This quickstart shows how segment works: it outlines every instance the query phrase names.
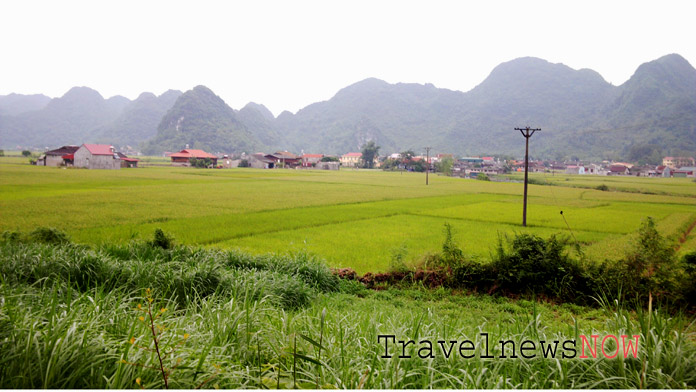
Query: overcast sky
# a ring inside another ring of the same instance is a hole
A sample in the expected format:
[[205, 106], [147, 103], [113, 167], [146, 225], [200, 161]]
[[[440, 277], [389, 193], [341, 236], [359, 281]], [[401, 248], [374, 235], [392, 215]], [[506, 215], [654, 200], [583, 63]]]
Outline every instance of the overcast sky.
[[371, 76], [391, 82], [431, 83], [440, 88], [468, 91], [483, 81], [497, 64], [528, 55], [576, 68], [590, 68], [600, 73], [608, 82], [619, 85], [626, 81], [640, 64], [670, 53], [680, 53], [694, 66], [696, 57], [696, 1], [521, 1], [377, 1], [293, 1], [128, 1], [62, 1], [0, 0], [0, 95], [42, 93], [56, 98], [74, 86], [87, 86], [98, 90], [105, 98], [120, 94], [132, 100], [145, 90], [159, 95], [168, 89], [188, 90], [197, 85], [206, 85], [236, 110], [251, 101], [266, 105], [276, 116], [285, 109], [293, 113], [311, 103], [330, 99], [339, 89]]

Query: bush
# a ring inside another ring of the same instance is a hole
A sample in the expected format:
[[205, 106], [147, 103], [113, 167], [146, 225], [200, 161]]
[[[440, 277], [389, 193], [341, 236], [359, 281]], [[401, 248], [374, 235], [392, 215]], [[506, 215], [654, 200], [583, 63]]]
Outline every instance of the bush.
[[158, 247], [167, 250], [172, 249], [174, 245], [174, 238], [166, 234], [158, 227], [154, 232], [153, 240], [148, 243], [153, 247]]
[[248, 160], [244, 159], [242, 159], [239, 164], [238, 167], [242, 167], [246, 168], [247, 167], [251, 167], [251, 166]]
[[490, 181], [490, 180], [489, 176], [484, 173], [479, 173], [476, 178], [479, 180], [486, 181]]
[[598, 190], [603, 191], [608, 191], [609, 189], [609, 187], [607, 185], [603, 184], [599, 185], [594, 189]]
[[29, 240], [42, 243], [51, 244], [60, 244], [69, 243], [70, 240], [66, 233], [54, 228], [50, 227], [39, 227], [31, 232], [29, 235]]
[[645, 299], [649, 296], [662, 297], [676, 299], [677, 294], [675, 290], [679, 284], [679, 269], [676, 260], [674, 248], [659, 233], [652, 218], [648, 217], [642, 224], [639, 230], [639, 238], [626, 256], [623, 264], [625, 268], [624, 274], [625, 280], [624, 286], [627, 290], [627, 295], [634, 296]]
[[453, 240], [451, 224], [445, 222], [445, 240], [442, 247], [442, 261], [445, 266], [451, 268], [455, 268], [461, 264], [464, 260], [464, 256], [463, 252]]
[[565, 251], [565, 242], [558, 239], [553, 235], [547, 240], [537, 236], [528, 234], [522, 234], [516, 236], [509, 244], [510, 248], [506, 249], [501, 239], [498, 247], [498, 251], [492, 265], [496, 279], [496, 284], [508, 292], [522, 294], [539, 294], [564, 300], [576, 300], [585, 294], [588, 286], [582, 269], [577, 261], [572, 259]]
[[32, 153], [30, 153], [32, 152], [28, 150], [24, 150], [21, 152], [22, 156], [26, 157], [30, 157]]

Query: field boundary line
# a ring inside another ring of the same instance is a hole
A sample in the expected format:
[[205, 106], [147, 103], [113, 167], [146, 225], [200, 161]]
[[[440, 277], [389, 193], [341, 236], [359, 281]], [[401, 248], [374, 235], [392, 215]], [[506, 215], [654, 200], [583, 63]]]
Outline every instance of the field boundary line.
[[[525, 228], [517, 223], [512, 223], [479, 219], [471, 219], [456, 217], [447, 217], [427, 214], [419, 213], [405, 213], [401, 215], [408, 215], [428, 217], [434, 218], [451, 219], [461, 221], [479, 222], [488, 223], [492, 223], [513, 226], [518, 226], [522, 229]], [[592, 230], [575, 230], [579, 232], [596, 233], [604, 234], [621, 235], [625, 235], [630, 233], [615, 232]], [[532, 224], [528, 224], [527, 227], [532, 227], [550, 229], [558, 229], [564, 231], [567, 229], [561, 227], [557, 228], [552, 226], [547, 226]]]
[[211, 245], [230, 240], [251, 237], [257, 235], [270, 234], [288, 231], [311, 228], [320, 227], [338, 224], [365, 221], [384, 218], [388, 218], [401, 215], [409, 215], [401, 212], [397, 212], [379, 216], [360, 218], [345, 220], [321, 222], [323, 223], [304, 226], [300, 226], [288, 228], [274, 229], [259, 231], [252, 233], [239, 234], [220, 239], [213, 239], [199, 242], [200, 245]]

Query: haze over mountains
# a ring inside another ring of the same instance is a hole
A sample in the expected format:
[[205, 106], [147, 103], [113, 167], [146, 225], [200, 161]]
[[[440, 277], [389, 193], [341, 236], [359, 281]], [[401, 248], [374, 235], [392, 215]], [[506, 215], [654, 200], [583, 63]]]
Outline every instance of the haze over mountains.
[[250, 103], [240, 110], [234, 110], [204, 85], [183, 93], [171, 90], [157, 97], [150, 93], [143, 93], [134, 102], [119, 96], [105, 99], [97, 92], [86, 87], [75, 87], [62, 97], [53, 99], [40, 95], [25, 96], [14, 94], [0, 97], [0, 146], [7, 149], [18, 146], [39, 148], [90, 142], [104, 142], [119, 146], [130, 145], [152, 155], [189, 146], [221, 153], [267, 151], [282, 149], [298, 152], [334, 154], [357, 151], [369, 140], [375, 140], [384, 153], [413, 149], [418, 152], [428, 145], [438, 152], [449, 152], [462, 155], [505, 154], [520, 156], [523, 152], [523, 138], [512, 128], [530, 125], [543, 130], [533, 137], [533, 155], [550, 157], [623, 158], [640, 149], [665, 154], [696, 151], [696, 71], [682, 56], [671, 54], [641, 65], [627, 82], [620, 86], [613, 86], [591, 69], [576, 70], [536, 58], [521, 58], [501, 64], [478, 86], [467, 93], [417, 84], [391, 84], [372, 78], [347, 86], [327, 101], [312, 104], [293, 114], [285, 111], [275, 118], [262, 104]]

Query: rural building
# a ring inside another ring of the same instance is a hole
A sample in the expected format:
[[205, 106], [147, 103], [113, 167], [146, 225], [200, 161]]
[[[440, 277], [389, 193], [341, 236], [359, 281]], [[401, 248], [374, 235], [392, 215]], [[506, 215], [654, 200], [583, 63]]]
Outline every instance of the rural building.
[[315, 168], [319, 170], [339, 170], [340, 166], [340, 164], [341, 163], [333, 161], [335, 162], [319, 162], [317, 163]]
[[271, 169], [275, 167], [275, 160], [270, 159], [265, 157], [268, 154], [260, 153], [256, 153], [249, 156], [248, 162], [250, 167], [254, 168], [267, 169]]
[[79, 149], [79, 146], [71, 145], [67, 145], [53, 150], [47, 151], [38, 158], [36, 164], [40, 166], [53, 166], [55, 167], [73, 164], [74, 156], [73, 154]]
[[696, 160], [692, 157], [673, 157], [669, 156], [663, 158], [663, 162], [662, 165], [665, 166], [672, 168], [670, 169], [675, 169], [679, 167], [686, 166], [696, 166]]
[[113, 146], [101, 144], [83, 144], [74, 152], [74, 166], [77, 167], [92, 169], [121, 169], [121, 159], [115, 150]]
[[660, 177], [668, 178], [672, 176], [672, 169], [666, 166], [658, 166], [656, 170], [657, 177], [658, 176], [662, 176]]
[[628, 167], [623, 165], [610, 165], [608, 175], [629, 175], [630, 171]]
[[356, 152], [351, 152], [341, 156], [340, 161], [343, 166], [350, 167], [355, 167], [359, 166], [359, 163], [362, 156], [362, 153]]
[[121, 152], [117, 152], [118, 155], [121, 160], [121, 167], [124, 168], [133, 168], [137, 167], [139, 160], [135, 158], [130, 158], [123, 153]]
[[302, 157], [302, 167], [312, 167], [321, 161], [320, 160], [325, 156], [322, 154], [303, 154]]
[[190, 159], [205, 159], [207, 158], [211, 160], [213, 166], [217, 166], [217, 157], [202, 150], [198, 149], [184, 149], [179, 152], [170, 154], [173, 166], [190, 166]]
[[685, 167], [681, 167], [673, 172], [674, 177], [696, 177], [696, 167], [683, 166]]
[[300, 166], [302, 163], [302, 159], [301, 157], [286, 151], [277, 151], [276, 153], [270, 154], [265, 155], [265, 158], [274, 162], [276, 167], [290, 167], [292, 168]]
[[574, 165], [568, 165], [567, 167], [566, 165], [565, 173], [568, 174], [580, 174], [585, 175], [586, 171], [584, 166]]
[[238, 167], [241, 161], [241, 159], [234, 159], [228, 155], [224, 155], [220, 158], [218, 158], [218, 162], [221, 167], [224, 168], [234, 168]]

